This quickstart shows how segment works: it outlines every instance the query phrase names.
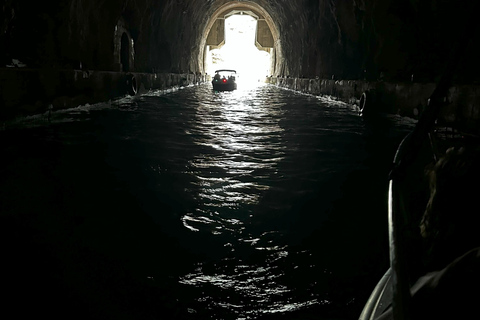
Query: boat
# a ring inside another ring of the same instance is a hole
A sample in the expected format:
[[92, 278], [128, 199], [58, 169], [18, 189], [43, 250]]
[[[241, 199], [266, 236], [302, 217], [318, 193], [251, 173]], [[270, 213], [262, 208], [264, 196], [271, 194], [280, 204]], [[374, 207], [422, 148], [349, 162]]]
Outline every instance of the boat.
[[237, 89], [236, 76], [236, 70], [228, 69], [220, 69], [215, 71], [215, 74], [212, 81], [213, 90], [218, 91], [232, 91]]
[[[450, 261], [440, 270], [427, 269], [424, 264], [426, 260], [425, 243], [420, 236], [420, 223], [432, 194], [425, 194], [428, 182], [417, 178], [426, 175], [426, 168], [430, 168], [453, 147], [470, 149], [480, 147], [480, 136], [476, 129], [455, 128], [454, 124], [447, 124], [436, 117], [438, 111], [423, 114], [413, 131], [406, 135], [400, 144], [394, 157], [388, 185], [388, 225], [390, 266], [375, 286], [358, 319], [363, 320], [393, 319], [397, 320], [419, 319], [418, 314], [423, 314], [422, 303], [430, 299], [434, 301], [450, 298], [449, 303], [439, 309], [451, 316], [452, 309], [459, 314], [471, 306], [464, 297], [468, 289], [455, 291], [448, 287], [449, 281], [445, 275], [452, 277], [450, 283], [458, 282], [459, 271], [454, 272], [456, 261]], [[438, 108], [434, 105], [442, 105], [442, 94], [437, 94], [427, 108]], [[440, 318], [432, 316], [427, 319], [465, 319], [465, 316]], [[468, 278], [472, 285], [479, 283]], [[414, 292], [422, 292], [413, 299]], [[428, 283], [427, 279], [435, 279], [435, 282]], [[468, 261], [456, 264], [468, 265]], [[477, 300], [478, 295], [469, 294]], [[437, 121], [429, 120], [433, 116]], [[472, 250], [477, 245], [472, 243]], [[454, 295], [458, 300], [452, 299]], [[429, 125], [424, 124], [428, 121]], [[452, 296], [447, 295], [451, 292]]]
[[[462, 147], [467, 145], [480, 147], [480, 136], [477, 131], [471, 132], [463, 132], [468, 128], [455, 128], [455, 123], [443, 124], [440, 115], [453, 80], [455, 70], [473, 38], [474, 31], [470, 31], [472, 23], [467, 23], [464, 38], [458, 45], [446, 65], [445, 70], [430, 98], [414, 129], [401, 141], [393, 160], [393, 166], [389, 176], [388, 201], [388, 225], [390, 266], [373, 290], [360, 315], [359, 320], [392, 319], [402, 320], [416, 318], [426, 318], [413, 312], [419, 311], [424, 304], [418, 301], [425, 302], [428, 298], [437, 303], [439, 307], [448, 306], [440, 310], [456, 311], [457, 315], [453, 317], [445, 315], [442, 319], [465, 319], [460, 314], [473, 305], [469, 302], [477, 299], [472, 290], [465, 290], [470, 300], [462, 301], [461, 290], [444, 290], [451, 293], [448, 303], [441, 304], [447, 299], [434, 294], [436, 289], [428, 288], [430, 293], [414, 302], [412, 295], [413, 289], [417, 290], [426, 283], [425, 268], [422, 264], [425, 260], [424, 251], [417, 249], [423, 246], [419, 233], [419, 225], [429, 199], [417, 182], [419, 177], [425, 175], [425, 168], [436, 162], [451, 146]], [[443, 270], [427, 274], [431, 277], [435, 275], [449, 275], [454, 283], [459, 274]], [[476, 10], [472, 10], [471, 22], [476, 20]], [[444, 280], [441, 285], [446, 286]]]

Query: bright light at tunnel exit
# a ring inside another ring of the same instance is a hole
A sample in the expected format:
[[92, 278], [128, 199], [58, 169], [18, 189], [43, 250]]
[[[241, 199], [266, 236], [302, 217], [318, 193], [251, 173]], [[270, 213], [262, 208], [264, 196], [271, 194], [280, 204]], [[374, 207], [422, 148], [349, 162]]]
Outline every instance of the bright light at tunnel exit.
[[258, 49], [255, 45], [256, 19], [251, 16], [246, 14], [240, 15], [236, 14], [229, 17], [225, 20], [225, 44], [220, 48], [209, 51], [207, 74], [213, 76], [215, 70], [222, 69], [233, 69], [237, 71], [237, 82], [254, 81], [263, 80], [266, 76], [270, 74], [270, 53]]

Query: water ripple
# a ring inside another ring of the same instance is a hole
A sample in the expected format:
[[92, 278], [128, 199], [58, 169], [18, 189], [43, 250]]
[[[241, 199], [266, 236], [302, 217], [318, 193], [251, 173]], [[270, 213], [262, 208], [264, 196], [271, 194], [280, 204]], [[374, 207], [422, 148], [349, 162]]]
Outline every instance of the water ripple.
[[[199, 262], [195, 270], [180, 279], [180, 283], [200, 289], [202, 293], [197, 299], [198, 307], [236, 314], [238, 318], [254, 318], [262, 314], [290, 312], [315, 305], [328, 305], [330, 301], [308, 294], [300, 298], [296, 289], [287, 284], [285, 266], [293, 270], [297, 268], [289, 262], [290, 245], [286, 244], [284, 227], [275, 224], [285, 222], [295, 217], [284, 218], [298, 199], [305, 199], [316, 194], [311, 188], [325, 177], [341, 169], [342, 147], [334, 144], [351, 135], [360, 135], [358, 115], [347, 105], [322, 101], [316, 98], [301, 96], [269, 86], [262, 86], [253, 90], [224, 93], [213, 93], [208, 89], [196, 90], [191, 94], [198, 96], [188, 101], [189, 109], [181, 112], [188, 112], [192, 121], [183, 133], [192, 139], [194, 155], [187, 163], [187, 169], [183, 172], [191, 176], [191, 182], [185, 189], [195, 201], [196, 208], [183, 215], [182, 222], [187, 229], [196, 232], [206, 232], [217, 237], [229, 257], [213, 263]], [[346, 165], [352, 166], [351, 159], [345, 158]], [[278, 221], [272, 224], [271, 219]]]
[[[377, 257], [371, 247], [384, 234], [383, 211], [384, 184], [393, 155], [388, 148], [398, 142], [393, 126], [408, 130], [415, 124], [397, 116], [387, 117], [388, 125], [372, 125], [360, 118], [354, 107], [340, 102], [263, 85], [227, 92], [215, 92], [206, 84], [166, 91], [154, 91], [105, 103], [65, 110], [6, 124], [21, 127], [52, 126], [46, 130], [38, 131], [67, 148], [58, 152], [58, 159], [40, 168], [34, 154], [31, 165], [43, 173], [43, 169], [61, 170], [73, 178], [56, 181], [54, 191], [85, 203], [65, 202], [65, 207], [76, 213], [78, 204], [93, 217], [91, 197], [100, 201], [103, 193], [112, 195], [96, 210], [113, 219], [104, 225], [115, 226], [117, 216], [129, 222], [144, 214], [157, 224], [160, 233], [183, 249], [187, 259], [165, 258], [164, 250], [145, 250], [144, 255], [150, 254], [161, 264], [179, 270], [180, 275], [164, 275], [179, 280], [175, 298], [188, 314], [190, 319], [255, 319], [263, 316], [281, 318], [285, 313], [326, 310], [336, 317], [361, 295], [360, 290], [371, 290], [365, 278]], [[30, 154], [18, 144], [22, 161], [30, 161]], [[84, 185], [74, 185], [86, 175]], [[307, 318], [321, 318], [313, 311]], [[30, 182], [30, 175], [25, 175], [25, 186]], [[196, 260], [188, 267], [183, 263]]]

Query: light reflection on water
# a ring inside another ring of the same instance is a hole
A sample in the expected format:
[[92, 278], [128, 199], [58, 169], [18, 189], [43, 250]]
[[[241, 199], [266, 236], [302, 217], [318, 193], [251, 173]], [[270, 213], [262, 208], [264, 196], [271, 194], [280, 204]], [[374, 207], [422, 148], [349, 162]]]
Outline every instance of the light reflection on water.
[[[315, 306], [330, 306], [335, 296], [327, 290], [335, 290], [327, 284], [335, 270], [326, 269], [317, 252], [297, 249], [296, 244], [306, 240], [326, 220], [336, 200], [342, 198], [341, 186], [350, 172], [363, 169], [366, 154], [364, 148], [365, 126], [354, 107], [340, 102], [305, 95], [268, 86], [254, 86], [231, 92], [212, 92], [208, 85], [194, 90], [191, 96], [183, 95], [179, 102], [190, 106], [189, 115], [190, 121], [183, 130], [184, 134], [192, 139], [195, 150], [182, 173], [189, 177], [184, 190], [194, 199], [194, 206], [181, 217], [184, 227], [194, 233], [208, 233], [223, 248], [222, 253], [207, 253], [206, 261], [199, 261], [193, 270], [179, 278], [179, 283], [198, 290], [190, 310], [207, 318], [253, 319], [270, 314], [285, 314]], [[306, 248], [335, 245], [309, 243]], [[347, 299], [354, 301], [354, 296]]]
[[[212, 226], [211, 216], [220, 221], [228, 230], [233, 227], [241, 229], [245, 219], [249, 218], [251, 213], [247, 210], [238, 210], [240, 206], [245, 205], [253, 206], [257, 204], [262, 193], [268, 190], [270, 186], [265, 178], [276, 174], [278, 162], [283, 159], [285, 146], [280, 138], [283, 131], [278, 122], [283, 116], [282, 103], [276, 103], [264, 104], [265, 97], [239, 90], [232, 92], [218, 93], [214, 94], [213, 99], [200, 102], [195, 111], [195, 126], [189, 129], [188, 134], [194, 136], [194, 143], [205, 148], [206, 153], [198, 154], [188, 163], [189, 172], [197, 182], [193, 184], [194, 188], [188, 189], [202, 206], [202, 210], [197, 210], [187, 214], [183, 219], [185, 226], [192, 230], [198, 230], [200, 222]], [[224, 212], [218, 212], [221, 208], [228, 209], [229, 218], [223, 217]], [[217, 234], [225, 231], [217, 227], [211, 231]], [[197, 227], [191, 226], [192, 221]], [[236, 211], [233, 218], [232, 211]], [[219, 152], [211, 152], [212, 149]]]
[[[279, 165], [285, 158], [287, 152], [297, 152], [298, 146], [288, 148], [284, 136], [285, 128], [280, 123], [285, 117], [287, 101], [279, 97], [279, 90], [262, 87], [213, 94], [208, 87], [194, 92], [200, 97], [191, 97], [191, 123], [184, 128], [184, 134], [190, 137], [200, 151], [193, 154], [183, 173], [189, 176], [190, 184], [185, 187], [185, 192], [189, 193], [197, 205], [181, 217], [184, 227], [193, 232], [207, 232], [220, 239], [228, 255], [213, 262], [199, 262], [195, 270], [181, 277], [179, 283], [201, 289], [192, 310], [198, 312], [199, 308], [211, 310], [210, 317], [214, 318], [218, 312], [241, 318], [253, 318], [263, 313], [287, 312], [320, 303], [328, 303], [327, 299], [320, 301], [314, 297], [299, 300], [292, 297], [290, 288], [279, 280], [284, 276], [281, 266], [282, 262], [288, 255], [288, 246], [280, 240], [284, 235], [264, 224], [259, 230], [253, 231], [251, 227], [258, 213], [257, 206], [267, 191], [286, 178], [284, 173], [279, 172]], [[250, 261], [251, 249], [261, 253], [261, 258]], [[236, 255], [236, 251], [241, 251], [244, 259]], [[286, 209], [280, 205], [279, 210]]]
[[[249, 316], [263, 312], [285, 311], [316, 303], [311, 301], [288, 303], [271, 301], [271, 297], [284, 295], [291, 290], [276, 281], [283, 274], [278, 266], [268, 264], [288, 255], [285, 246], [281, 247], [277, 245], [260, 246], [261, 237], [254, 237], [244, 230], [253, 216], [253, 208], [260, 201], [260, 197], [272, 186], [271, 179], [278, 174], [278, 163], [284, 159], [286, 146], [282, 139], [283, 128], [278, 124], [284, 115], [283, 101], [276, 101], [274, 96], [267, 105], [265, 96], [257, 95], [255, 91], [247, 92], [239, 90], [231, 93], [216, 93], [208, 103], [201, 102], [195, 112], [195, 127], [190, 129], [188, 133], [196, 137], [193, 143], [219, 151], [218, 153], [208, 152], [196, 155], [189, 163], [188, 173], [193, 175], [197, 182], [187, 191], [193, 193], [200, 207], [192, 212], [188, 212], [182, 219], [185, 226], [193, 231], [208, 230], [216, 236], [224, 233], [237, 234], [232, 241], [223, 245], [234, 252], [240, 241], [256, 249], [267, 251], [266, 260], [267, 265], [246, 264], [242, 261], [236, 261], [233, 270], [218, 268], [213, 272], [203, 271], [201, 263], [195, 271], [182, 277], [180, 283], [198, 287], [213, 286], [220, 290], [242, 297], [234, 302], [210, 296], [208, 292], [198, 298], [199, 302], [209, 300], [210, 307], [237, 311], [240, 315]], [[219, 168], [223, 172], [218, 176]]]
[[[376, 241], [382, 221], [370, 229], [369, 225], [383, 216], [382, 197], [384, 176], [393, 155], [390, 142], [395, 148], [399, 135], [388, 127], [371, 129], [358, 115], [354, 107], [338, 102], [301, 94], [267, 85], [245, 87], [233, 92], [212, 92], [210, 84], [167, 92], [155, 91], [136, 97], [128, 97], [114, 102], [54, 112], [48, 119], [37, 117], [31, 122], [20, 124], [27, 127], [36, 125], [93, 122], [91, 127], [74, 127], [69, 125], [58, 131], [67, 144], [85, 141], [87, 151], [91, 141], [80, 134], [96, 129], [94, 141], [106, 142], [105, 161], [114, 168], [115, 177], [133, 191], [141, 206], [169, 235], [185, 245], [199, 251], [198, 262], [178, 278], [179, 285], [190, 294], [177, 298], [199, 319], [254, 319], [262, 316], [286, 314], [310, 308], [336, 306], [331, 310], [339, 310], [358, 297], [358, 289], [369, 265], [368, 254], [361, 252]], [[173, 217], [165, 217], [156, 206], [157, 197], [173, 208]], [[413, 123], [394, 117], [388, 120], [402, 131], [410, 129]], [[178, 232], [172, 219], [177, 219], [183, 232]], [[352, 270], [359, 273], [350, 277]]]

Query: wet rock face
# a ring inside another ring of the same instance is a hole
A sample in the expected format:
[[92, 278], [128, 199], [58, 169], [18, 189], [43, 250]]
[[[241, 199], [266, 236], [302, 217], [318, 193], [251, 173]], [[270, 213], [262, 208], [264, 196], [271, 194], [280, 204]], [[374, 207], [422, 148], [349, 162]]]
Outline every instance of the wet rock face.
[[[271, 19], [276, 32], [277, 66], [274, 72], [276, 76], [357, 79], [376, 79], [380, 77], [400, 81], [411, 80], [412, 73], [416, 80], [427, 81], [435, 80], [446, 60], [456, 39], [462, 33], [470, 5], [460, 5], [454, 0], [413, 0], [409, 1], [391, 0], [382, 1], [370, 0], [311, 0], [289, 1], [254, 0], [248, 1], [216, 0], [159, 0], [115, 1], [69, 0], [56, 4], [41, 2], [32, 3], [25, 0], [6, 0], [0, 11], [0, 56], [3, 67], [15, 58], [32, 67], [69, 68], [82, 68], [117, 71], [121, 70], [119, 54], [122, 50], [118, 30], [120, 24], [133, 48], [124, 54], [132, 54], [132, 61], [123, 60], [130, 68], [140, 72], [184, 72], [203, 73], [202, 54], [208, 27], [218, 9], [229, 4], [241, 6], [254, 5], [264, 10]], [[471, 70], [479, 70], [474, 58], [465, 60], [463, 78], [473, 82]], [[473, 57], [479, 52], [472, 52], [469, 57]]]

